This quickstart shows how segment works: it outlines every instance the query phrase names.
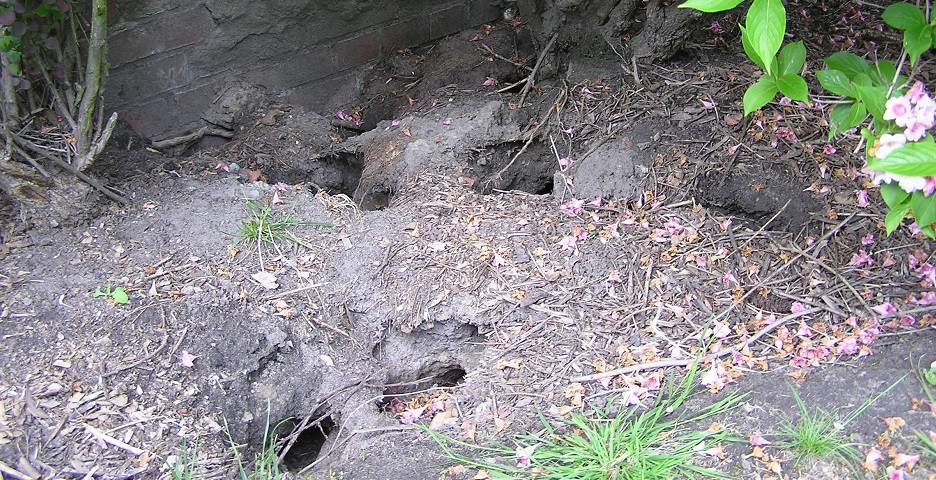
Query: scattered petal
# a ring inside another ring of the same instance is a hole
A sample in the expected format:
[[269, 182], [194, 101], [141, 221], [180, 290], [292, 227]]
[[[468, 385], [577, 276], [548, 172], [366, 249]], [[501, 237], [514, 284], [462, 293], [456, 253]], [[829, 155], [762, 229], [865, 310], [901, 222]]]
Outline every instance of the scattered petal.
[[756, 447], [769, 445], [772, 443], [765, 439], [759, 431], [752, 432], [750, 439], [750, 444]]
[[873, 311], [883, 317], [892, 314], [897, 313], [897, 308], [889, 302], [886, 302], [882, 304], [871, 308]]
[[876, 449], [872, 447], [865, 452], [866, 456], [865, 460], [862, 464], [863, 467], [872, 472], [877, 472], [878, 470], [877, 464], [883, 459], [881, 452]]
[[194, 368], [194, 360], [201, 356], [191, 354], [186, 350], [182, 350], [180, 357], [180, 363], [182, 367], [189, 368]]
[[531, 457], [537, 447], [536, 445], [532, 445], [523, 448], [517, 447], [515, 453], [515, 457], [518, 461], [517, 468], [528, 468], [531, 464]]

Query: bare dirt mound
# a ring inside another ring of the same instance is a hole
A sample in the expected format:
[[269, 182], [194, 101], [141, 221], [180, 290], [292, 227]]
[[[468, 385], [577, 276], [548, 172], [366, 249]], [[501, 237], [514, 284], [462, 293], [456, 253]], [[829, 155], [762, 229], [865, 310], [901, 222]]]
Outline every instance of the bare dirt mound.
[[[165, 157], [120, 140], [117, 149], [145, 158], [151, 168], [119, 180], [133, 206], [108, 209], [90, 223], [41, 232], [4, 228], [0, 285], [0, 458], [5, 475], [29, 477], [163, 478], [187, 450], [197, 457], [201, 476], [228, 479], [237, 472], [229, 439], [253, 453], [273, 425], [283, 466], [292, 474], [331, 479], [436, 478], [446, 465], [435, 444], [405, 421], [431, 421], [437, 430], [469, 442], [538, 430], [537, 411], [558, 417], [631, 392], [650, 403], [665, 367], [685, 367], [691, 354], [703, 355], [706, 369], [724, 371], [719, 387], [752, 392], [740, 416], [722, 420], [740, 438], [783, 422], [773, 411], [790, 407], [788, 378], [812, 405], [860, 402], [932, 356], [932, 242], [902, 232], [887, 238], [877, 229], [884, 212], [858, 205], [854, 193], [865, 188], [850, 157], [822, 152], [824, 141], [791, 139], [788, 121], [761, 111], [753, 124], [740, 122], [738, 58], [717, 54], [686, 67], [647, 67], [636, 81], [607, 66], [607, 76], [539, 84], [521, 109], [517, 92], [501, 91], [532, 57], [521, 39], [482, 48], [477, 40], [513, 30], [502, 26], [454, 36], [433, 48], [402, 52], [372, 78], [391, 86], [336, 116], [268, 102], [245, 107], [234, 118], [240, 134], [231, 142], [188, 157]], [[926, 399], [922, 386], [908, 378], [855, 425], [854, 442], [872, 446], [886, 427], [875, 418], [903, 416], [913, 429], [936, 430], [933, 415], [907, 398]], [[772, 469], [739, 446], [712, 463], [736, 478], [758, 478]], [[798, 466], [778, 452], [786, 472], [843, 474], [835, 464]], [[911, 452], [914, 436], [910, 428], [889, 435], [895, 449]], [[92, 292], [121, 286], [128, 303]], [[401, 65], [422, 68], [417, 79], [403, 78]], [[270, 241], [250, 237], [251, 229], [271, 233]], [[812, 120], [822, 112], [803, 108], [797, 114]], [[441, 72], [456, 72], [449, 89]], [[924, 476], [933, 466], [924, 462], [916, 468]]]

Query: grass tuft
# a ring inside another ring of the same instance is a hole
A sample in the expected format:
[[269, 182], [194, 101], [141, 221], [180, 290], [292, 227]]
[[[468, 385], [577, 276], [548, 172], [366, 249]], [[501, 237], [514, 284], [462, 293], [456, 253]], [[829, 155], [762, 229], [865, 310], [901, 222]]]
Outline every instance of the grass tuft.
[[203, 475], [196, 476], [200, 471], [197, 459], [198, 444], [198, 440], [195, 441], [194, 445], [190, 448], [184, 438], [183, 439], [181, 450], [178, 454], [164, 460], [165, 465], [169, 466], [169, 474], [173, 480], [193, 480], [203, 478]]
[[[420, 426], [437, 441], [448, 459], [485, 471], [493, 478], [511, 479], [534, 478], [541, 480], [579, 479], [586, 480], [663, 480], [683, 476], [687, 477], [732, 478], [719, 472], [693, 463], [699, 452], [722, 441], [732, 441], [725, 431], [715, 432], [690, 430], [689, 424], [727, 412], [744, 396], [732, 395], [693, 414], [683, 412], [682, 405], [689, 397], [698, 374], [696, 363], [677, 386], [660, 395], [656, 404], [650, 407], [620, 407], [613, 413], [613, 407], [595, 408], [590, 416], [575, 414], [554, 427], [541, 412], [539, 417], [544, 429], [539, 435], [522, 435], [514, 439], [514, 447], [492, 441], [490, 446], [482, 446], [460, 441]], [[469, 456], [456, 452], [453, 446], [468, 452]]]
[[240, 224], [238, 233], [235, 235], [238, 239], [255, 241], [273, 244], [277, 240], [284, 239], [299, 244], [304, 245], [290, 232], [290, 228], [301, 226], [334, 227], [334, 224], [325, 222], [309, 222], [296, 218], [289, 214], [275, 214], [272, 205], [265, 205], [256, 200], [247, 200], [245, 209], [248, 218]]
[[868, 399], [841, 419], [838, 418], [838, 409], [828, 412], [820, 410], [810, 413], [797, 391], [790, 385], [800, 416], [796, 421], [786, 420], [781, 428], [780, 434], [787, 439], [776, 443], [777, 447], [788, 448], [793, 451], [797, 463], [806, 460], [831, 459], [839, 461], [854, 471], [854, 463], [862, 461], [862, 455], [855, 445], [849, 442], [844, 433], [845, 428], [863, 412], [902, 381], [903, 377], [877, 395]]
[[277, 480], [282, 478], [276, 451], [276, 439], [274, 433], [281, 425], [292, 419], [288, 418], [280, 421], [271, 431], [268, 405], [266, 422], [260, 451], [255, 454], [252, 467], [249, 472], [242, 460], [242, 456], [236, 443], [231, 436], [226, 419], [225, 428], [237, 465], [240, 480]]

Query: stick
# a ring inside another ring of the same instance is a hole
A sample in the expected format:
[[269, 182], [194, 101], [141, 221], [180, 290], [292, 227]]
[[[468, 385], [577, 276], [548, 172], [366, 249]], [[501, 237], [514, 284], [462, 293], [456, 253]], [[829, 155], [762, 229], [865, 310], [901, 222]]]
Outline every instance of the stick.
[[139, 456], [146, 452], [141, 449], [134, 447], [108, 435], [87, 424], [83, 424], [87, 432], [96, 438], [106, 443], [118, 448], [126, 451], [135, 456]]
[[208, 126], [203, 126], [194, 132], [173, 138], [152, 143], [153, 148], [161, 150], [184, 144], [192, 143], [199, 140], [207, 135], [219, 136], [228, 139], [233, 138], [233, 133], [229, 131], [217, 128], [211, 128]]
[[78, 170], [72, 165], [55, 156], [48, 153], [41, 147], [17, 135], [13, 135], [14, 141], [56, 164], [74, 175], [109, 198], [122, 204], [126, 205], [130, 204], [129, 200], [113, 192], [95, 179]]
[[0, 472], [2, 474], [18, 480], [32, 480], [32, 477], [22, 473], [15, 469], [0, 461]]
[[[687, 366], [696, 359], [682, 359], [680, 360], [672, 359], [629, 366], [605, 372], [571, 378], [571, 382], [582, 382], [595, 380], [645, 370], [677, 366]], [[782, 317], [763, 328], [747, 340], [715, 354], [715, 358], [720, 358], [734, 353], [743, 349], [786, 322], [804, 316], [821, 311], [824, 309], [816, 307]]]
[[535, 80], [535, 76], [543, 62], [548, 52], [558, 39], [559, 34], [556, 32], [541, 52], [530, 74], [527, 78], [527, 82], [522, 91], [519, 105], [522, 107], [526, 97]]

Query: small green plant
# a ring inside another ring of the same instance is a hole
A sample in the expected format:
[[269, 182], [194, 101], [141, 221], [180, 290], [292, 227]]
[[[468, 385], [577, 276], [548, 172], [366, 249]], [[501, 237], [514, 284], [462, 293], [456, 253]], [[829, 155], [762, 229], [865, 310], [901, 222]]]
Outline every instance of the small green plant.
[[164, 460], [164, 462], [169, 468], [169, 474], [173, 480], [196, 480], [204, 476], [196, 476], [199, 472], [197, 457], [198, 443], [197, 439], [190, 449], [184, 438], [181, 450], [178, 454]]
[[863, 412], [902, 381], [902, 377], [884, 391], [867, 400], [839, 420], [836, 409], [830, 412], [819, 410], [811, 414], [802, 399], [794, 388], [790, 386], [795, 401], [801, 417], [795, 421], [787, 420], [779, 433], [786, 438], [782, 441], [777, 442], [777, 446], [791, 449], [797, 457], [797, 462], [805, 460], [828, 459], [837, 460], [853, 470], [856, 462], [860, 462], [862, 458], [861, 454], [853, 444], [849, 443], [843, 430]]
[[292, 418], [286, 418], [275, 425], [271, 431], [270, 426], [270, 408], [268, 403], [266, 421], [261, 446], [261, 450], [254, 455], [253, 467], [249, 473], [242, 460], [242, 456], [236, 443], [231, 436], [226, 419], [225, 420], [225, 429], [238, 467], [239, 479], [244, 480], [276, 480], [282, 478], [277, 457], [275, 432], [286, 422]]
[[927, 434], [922, 432], [918, 430], [915, 430], [915, 433], [921, 442], [921, 448], [925, 454], [936, 460], [936, 432], [931, 431]]
[[274, 213], [272, 204], [265, 205], [256, 200], [247, 200], [246, 205], [247, 220], [241, 223], [238, 232], [235, 236], [240, 239], [248, 240], [273, 244], [276, 240], [284, 239], [307, 247], [288, 230], [293, 227], [303, 226], [334, 227], [334, 224], [325, 222], [309, 222], [298, 219], [289, 214], [278, 215]]
[[[521, 435], [514, 440], [516, 448], [494, 441], [490, 447], [467, 443], [420, 426], [438, 442], [448, 459], [486, 471], [493, 478], [534, 478], [542, 480], [586, 479], [590, 480], [635, 479], [647, 480], [702, 476], [713, 478], [731, 478], [714, 470], [693, 464], [693, 460], [701, 451], [722, 441], [733, 441], [725, 432], [692, 431], [688, 425], [731, 410], [743, 396], [731, 395], [689, 416], [681, 410], [698, 376], [698, 367], [694, 365], [676, 387], [660, 395], [656, 404], [648, 408], [640, 406], [622, 407], [612, 414], [612, 407], [596, 408], [591, 416], [574, 414], [555, 428], [540, 412], [539, 416], [544, 429], [542, 435]], [[487, 458], [480, 460], [454, 451], [452, 445]]]
[[112, 288], [110, 284], [109, 284], [104, 287], [104, 289], [98, 288], [92, 293], [92, 298], [104, 297], [117, 304], [125, 304], [129, 302], [129, 297], [123, 287], [119, 286]]
[[928, 384], [931, 386], [936, 386], [936, 360], [930, 364], [929, 369], [921, 371], [921, 376], [923, 381], [925, 381], [924, 387], [931, 401], [933, 401], [933, 397], [930, 393], [929, 388], [925, 385]]

